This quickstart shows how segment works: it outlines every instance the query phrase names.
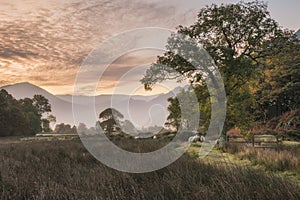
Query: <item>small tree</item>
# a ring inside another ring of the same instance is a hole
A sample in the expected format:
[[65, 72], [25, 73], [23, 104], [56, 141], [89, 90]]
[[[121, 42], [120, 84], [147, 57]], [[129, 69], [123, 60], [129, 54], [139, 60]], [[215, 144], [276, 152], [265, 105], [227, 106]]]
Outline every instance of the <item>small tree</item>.
[[87, 134], [88, 130], [88, 129], [84, 123], [79, 123], [77, 130], [78, 134]]
[[50, 123], [48, 119], [43, 118], [41, 121], [42, 123], [42, 132], [52, 132], [52, 129], [50, 127]]
[[77, 130], [76, 126], [71, 127], [71, 125], [62, 123], [61, 124], [57, 124], [55, 128], [55, 131], [54, 132], [58, 134], [77, 134]]
[[52, 120], [56, 121], [56, 118], [52, 115], [49, 119], [49, 115], [47, 118], [43, 118], [43, 114], [45, 114], [46, 112], [47, 116], [50, 111], [51, 113], [51, 104], [50, 104], [48, 99], [41, 95], [34, 95], [33, 100], [32, 98], [33, 104], [33, 106], [36, 108], [37, 112], [37, 113], [41, 119], [41, 126], [42, 132], [50, 132], [52, 131], [50, 127], [50, 120]]
[[170, 103], [168, 107], [169, 114], [167, 118], [167, 123], [166, 121], [165, 126], [170, 128], [174, 128], [176, 132], [178, 131], [181, 119], [181, 114], [180, 109], [179, 102], [177, 98], [169, 98], [168, 101]]
[[55, 122], [56, 124], [56, 117], [53, 115], [49, 115], [47, 118], [49, 122], [54, 124]]
[[51, 132], [53, 131], [50, 126], [51, 123], [55, 123], [56, 121], [56, 117], [54, 115], [50, 115], [46, 118], [42, 118], [41, 120], [42, 126], [42, 131], [45, 132]]
[[[198, 130], [192, 130], [197, 131], [204, 132], [208, 128], [210, 116], [210, 101], [208, 92], [199, 86], [194, 88], [190, 87], [187, 91], [183, 90], [174, 97], [168, 99], [169, 104], [168, 108], [169, 114], [167, 118], [167, 122], [164, 124], [168, 127], [171, 127], [178, 131], [180, 124], [182, 129], [188, 130], [192, 127], [197, 123], [196, 119], [199, 119], [199, 126]], [[198, 104], [190, 100], [194, 98], [193, 97], [191, 91], [194, 91], [196, 96], [199, 100]], [[185, 110], [185, 116], [182, 116], [181, 109]], [[183, 101], [180, 106], [179, 97]], [[199, 115], [197, 118], [196, 115]], [[199, 114], [200, 110], [200, 116]]]
[[41, 117], [44, 113], [48, 113], [51, 112], [51, 106], [48, 99], [41, 95], [34, 95], [33, 101], [33, 105], [37, 108], [38, 112], [38, 113]]
[[107, 133], [110, 135], [112, 134], [114, 130], [120, 129], [120, 123], [119, 119], [122, 118], [123, 118], [123, 116], [120, 112], [113, 108], [107, 108], [99, 114], [100, 124], [101, 128]]

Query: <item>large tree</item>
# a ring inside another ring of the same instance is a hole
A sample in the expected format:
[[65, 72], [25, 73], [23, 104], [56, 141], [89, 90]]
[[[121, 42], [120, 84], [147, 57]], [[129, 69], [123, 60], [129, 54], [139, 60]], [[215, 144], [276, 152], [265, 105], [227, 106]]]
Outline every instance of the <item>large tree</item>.
[[[261, 74], [265, 59], [270, 56], [277, 54], [286, 44], [291, 34], [282, 30], [276, 21], [271, 18], [265, 3], [257, 1], [247, 3], [243, 2], [235, 4], [222, 4], [219, 6], [214, 4], [201, 9], [198, 15], [197, 21], [189, 27], [178, 26], [178, 34], [175, 34], [168, 40], [167, 51], [163, 56], [159, 56], [156, 62], [147, 71], [145, 76], [141, 81], [144, 85], [146, 89], [151, 89], [152, 85], [160, 81], [167, 79], [178, 78], [178, 73], [181, 74], [181, 78], [188, 78], [192, 84], [204, 91], [206, 87], [205, 77], [193, 65], [197, 64], [197, 55], [199, 52], [195, 52], [184, 43], [180, 42], [180, 34], [187, 35], [203, 47], [210, 55], [221, 74], [224, 82], [227, 99], [227, 115], [225, 123], [225, 131], [235, 126], [247, 129], [252, 120], [251, 113], [255, 105], [255, 98], [253, 97], [255, 84], [257, 79]], [[206, 100], [202, 106], [207, 110], [210, 105], [210, 101]], [[177, 72], [173, 74], [170, 68]], [[184, 59], [183, 56], [190, 59]]]
[[124, 117], [119, 111], [113, 108], [107, 108], [99, 114], [100, 124], [101, 128], [107, 133], [110, 135], [111, 135], [115, 130], [120, 129], [120, 119]]

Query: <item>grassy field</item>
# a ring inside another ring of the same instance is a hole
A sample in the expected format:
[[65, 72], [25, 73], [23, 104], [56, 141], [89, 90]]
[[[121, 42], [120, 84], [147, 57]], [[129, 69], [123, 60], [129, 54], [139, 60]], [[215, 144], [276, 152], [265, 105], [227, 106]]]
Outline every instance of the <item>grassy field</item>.
[[[21, 141], [17, 138], [0, 142], [0, 199], [300, 199], [300, 186], [293, 182], [273, 173], [267, 173], [263, 170], [237, 164], [225, 165], [222, 161], [218, 162], [218, 156], [215, 157], [215, 162], [207, 162], [207, 160], [200, 160], [188, 153], [169, 166], [154, 172], [142, 174], [132, 174], [120, 172], [106, 167], [91, 156], [85, 149], [79, 140], [54, 141]], [[146, 151], [152, 151], [164, 145], [166, 141], [152, 140], [140, 140], [136, 141], [128, 139], [114, 141], [118, 146], [135, 152]]]
[[300, 185], [300, 143], [293, 143], [285, 142], [276, 148], [256, 148], [234, 145], [229, 145], [226, 150], [229, 153], [234, 156], [234, 160], [244, 161], [248, 161], [251, 165], [257, 168], [261, 168], [268, 172], [272, 172], [280, 174], [290, 178], [294, 180]]

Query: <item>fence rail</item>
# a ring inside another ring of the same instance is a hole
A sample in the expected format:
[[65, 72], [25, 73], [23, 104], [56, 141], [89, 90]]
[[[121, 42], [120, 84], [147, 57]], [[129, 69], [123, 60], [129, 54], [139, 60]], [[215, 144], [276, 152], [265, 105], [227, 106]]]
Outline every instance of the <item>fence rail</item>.
[[273, 135], [253, 135], [251, 138], [247, 139], [246, 139], [242, 136], [227, 136], [227, 143], [236, 144], [244, 144], [248, 146], [252, 146], [258, 148], [273, 148], [278, 146], [282, 141], [280, 138]]

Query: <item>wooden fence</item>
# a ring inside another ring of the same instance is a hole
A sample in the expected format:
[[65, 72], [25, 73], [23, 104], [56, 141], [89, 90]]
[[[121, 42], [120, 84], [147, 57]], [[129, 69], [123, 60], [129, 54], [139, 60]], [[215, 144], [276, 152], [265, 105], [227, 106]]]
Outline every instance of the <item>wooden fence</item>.
[[236, 136], [227, 136], [227, 143], [232, 144], [238, 144], [250, 146], [258, 148], [273, 148], [278, 146], [282, 141], [282, 139], [276, 136], [272, 135], [254, 135], [248, 139], [246, 139], [242, 136], [238, 136], [234, 135]]

